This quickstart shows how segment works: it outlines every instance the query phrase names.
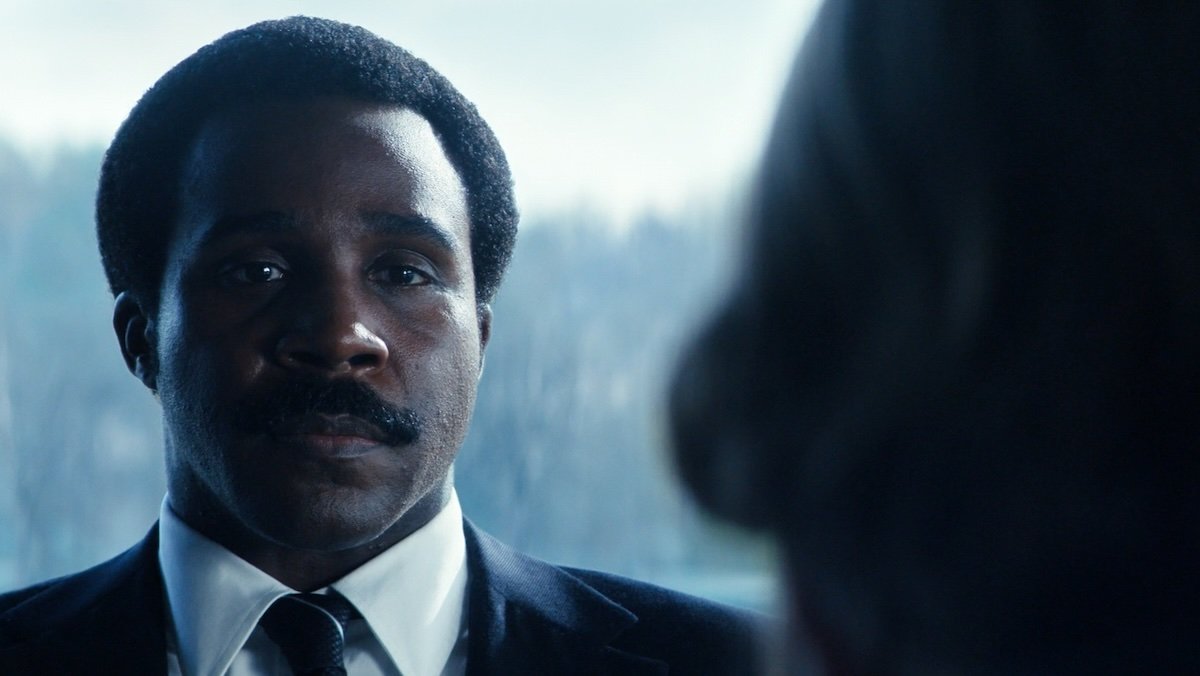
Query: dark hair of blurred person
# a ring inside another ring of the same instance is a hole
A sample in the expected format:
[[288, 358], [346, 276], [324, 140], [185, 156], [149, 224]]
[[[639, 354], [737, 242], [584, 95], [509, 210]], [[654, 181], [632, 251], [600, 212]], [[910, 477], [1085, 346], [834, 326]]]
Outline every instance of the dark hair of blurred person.
[[797, 636], [811, 640], [830, 674], [1200, 673], [1200, 165], [1200, 6], [1123, 3], [833, 1], [823, 6], [798, 57], [757, 177], [749, 218], [747, 249], [730, 294], [681, 365], [671, 399], [680, 471], [702, 503], [719, 514], [772, 533], [780, 542]]

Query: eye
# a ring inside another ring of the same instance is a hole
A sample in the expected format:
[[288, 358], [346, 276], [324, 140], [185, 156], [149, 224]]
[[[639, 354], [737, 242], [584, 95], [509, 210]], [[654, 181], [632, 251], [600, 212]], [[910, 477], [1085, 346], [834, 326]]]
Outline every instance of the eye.
[[274, 282], [283, 279], [285, 275], [285, 271], [283, 267], [275, 263], [263, 261], [252, 261], [228, 264], [220, 270], [220, 278], [228, 284], [237, 285], [253, 285]]
[[426, 285], [432, 282], [431, 274], [412, 265], [385, 265], [373, 268], [368, 275], [371, 280], [380, 284], [396, 286], [417, 286]]
[[368, 279], [377, 284], [390, 287], [417, 287], [438, 283], [437, 269], [429, 259], [422, 255], [407, 249], [395, 249], [384, 253], [374, 260], [367, 271]]

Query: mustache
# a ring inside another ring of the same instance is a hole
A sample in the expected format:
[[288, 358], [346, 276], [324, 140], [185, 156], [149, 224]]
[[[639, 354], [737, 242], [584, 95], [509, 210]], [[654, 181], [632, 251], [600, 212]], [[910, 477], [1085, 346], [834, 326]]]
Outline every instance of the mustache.
[[333, 417], [344, 415], [358, 418], [377, 428], [384, 437], [380, 440], [390, 446], [410, 445], [420, 437], [423, 422], [413, 410], [391, 405], [368, 386], [356, 380], [291, 379], [248, 395], [235, 404], [232, 422], [235, 428], [243, 432], [269, 434], [286, 429], [289, 422], [315, 414]]

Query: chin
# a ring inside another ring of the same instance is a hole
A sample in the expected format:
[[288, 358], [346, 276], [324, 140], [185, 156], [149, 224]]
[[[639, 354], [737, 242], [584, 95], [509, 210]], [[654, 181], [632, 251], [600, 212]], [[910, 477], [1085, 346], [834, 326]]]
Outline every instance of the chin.
[[247, 525], [262, 538], [292, 549], [333, 552], [365, 546], [383, 536], [406, 512], [406, 505], [375, 499], [356, 490], [327, 491], [316, 497], [308, 496], [290, 500], [272, 500], [268, 504], [244, 505], [243, 512], [252, 516]]

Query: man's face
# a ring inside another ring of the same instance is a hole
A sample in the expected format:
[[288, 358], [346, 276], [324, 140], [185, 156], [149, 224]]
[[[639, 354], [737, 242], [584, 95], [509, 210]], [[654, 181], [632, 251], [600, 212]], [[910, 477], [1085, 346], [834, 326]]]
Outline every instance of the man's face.
[[476, 306], [465, 189], [426, 120], [409, 110], [328, 98], [312, 102], [263, 104], [237, 110], [209, 121], [193, 145], [182, 182], [180, 215], [169, 251], [157, 319], [149, 333], [156, 355], [155, 383], [163, 406], [172, 507], [193, 525], [299, 549], [335, 551], [373, 542], [416, 506], [443, 499], [452, 463], [467, 430], [491, 316]]

